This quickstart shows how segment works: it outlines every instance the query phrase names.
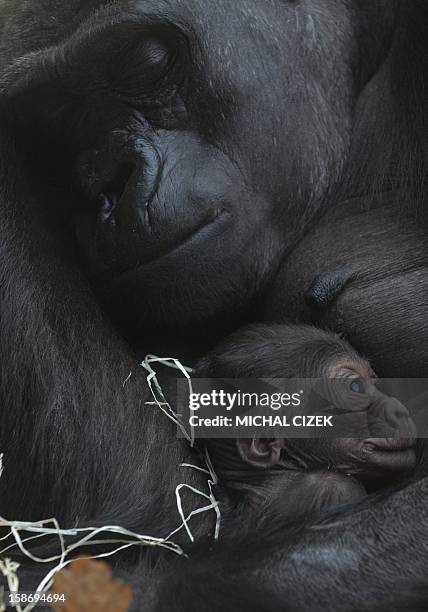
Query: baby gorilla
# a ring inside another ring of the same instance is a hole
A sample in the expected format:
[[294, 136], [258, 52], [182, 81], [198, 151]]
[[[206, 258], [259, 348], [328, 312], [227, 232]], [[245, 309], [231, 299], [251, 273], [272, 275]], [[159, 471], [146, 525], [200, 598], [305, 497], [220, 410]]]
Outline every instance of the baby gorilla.
[[206, 445], [221, 486], [240, 501], [261, 506], [273, 506], [291, 521], [309, 512], [321, 512], [339, 505], [354, 502], [372, 491], [393, 483], [411, 474], [416, 464], [414, 427], [407, 410], [399, 401], [384, 394], [376, 386], [377, 380], [368, 362], [359, 355], [337, 335], [304, 325], [260, 325], [249, 327], [231, 336], [200, 362], [196, 370], [197, 376], [207, 378], [306, 378], [313, 383], [320, 380], [324, 402], [321, 409], [347, 421], [353, 437], [306, 439], [254, 438], [206, 440]]

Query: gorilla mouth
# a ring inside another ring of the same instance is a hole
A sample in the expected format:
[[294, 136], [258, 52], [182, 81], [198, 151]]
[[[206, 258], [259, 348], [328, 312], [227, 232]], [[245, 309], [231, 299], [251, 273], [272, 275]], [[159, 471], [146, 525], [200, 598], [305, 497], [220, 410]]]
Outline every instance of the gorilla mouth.
[[416, 441], [414, 438], [372, 438], [364, 440], [364, 445], [366, 453], [366, 459], [371, 470], [374, 465], [382, 471], [380, 473], [384, 475], [387, 470], [390, 474], [407, 473], [411, 474], [416, 465], [416, 451], [415, 447]]
[[213, 211], [203, 220], [197, 225], [166, 248], [160, 250], [150, 258], [141, 259], [131, 266], [122, 270], [115, 278], [120, 279], [125, 275], [162, 262], [171, 257], [176, 257], [181, 252], [192, 248], [201, 241], [204, 241], [218, 234], [220, 225], [222, 225], [226, 218], [230, 216], [229, 212], [225, 209], [219, 209]]
[[[76, 214], [76, 236], [79, 247], [84, 259], [89, 266], [90, 276], [98, 285], [112, 279], [117, 279], [132, 271], [151, 266], [161, 260], [186, 252], [193, 247], [196, 242], [202, 247], [200, 254], [215, 249], [217, 245], [213, 244], [204, 247], [200, 243], [218, 236], [227, 219], [231, 218], [230, 212], [223, 206], [216, 206], [204, 211], [198, 211], [198, 215], [188, 210], [183, 211], [183, 219], [173, 223], [171, 219], [158, 215], [158, 210], [163, 211], [165, 207], [157, 201], [155, 209], [153, 203], [156, 197], [156, 193], [145, 206], [140, 206], [137, 198], [125, 191], [119, 198], [109, 193], [102, 193], [96, 200], [97, 206], [88, 207], [86, 211]], [[131, 209], [132, 215], [127, 214]]]
[[412, 438], [370, 438], [365, 440], [365, 443], [371, 446], [375, 451], [386, 452], [403, 452], [414, 449], [416, 443], [416, 439]]

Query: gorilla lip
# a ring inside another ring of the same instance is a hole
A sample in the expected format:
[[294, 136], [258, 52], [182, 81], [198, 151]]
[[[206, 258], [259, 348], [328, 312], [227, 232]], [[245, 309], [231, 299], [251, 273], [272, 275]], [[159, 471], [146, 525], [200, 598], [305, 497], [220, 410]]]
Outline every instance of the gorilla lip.
[[416, 441], [412, 438], [370, 438], [365, 440], [365, 443], [370, 444], [374, 450], [378, 451], [389, 452], [399, 452], [411, 450], [414, 448]]
[[119, 280], [124, 276], [133, 272], [150, 266], [158, 263], [183, 249], [191, 247], [193, 243], [207, 233], [211, 233], [223, 222], [226, 217], [230, 217], [228, 210], [223, 208], [212, 211], [203, 221], [177, 242], [165, 250], [156, 255], [152, 258], [139, 262], [135, 265], [128, 268], [115, 277], [115, 280]]
[[[364, 441], [365, 452], [367, 461], [369, 466], [377, 466], [383, 475], [387, 469], [391, 474], [410, 473], [415, 469], [416, 461], [415, 440], [410, 438], [372, 438]], [[374, 476], [368, 472], [367, 476], [369, 479]]]

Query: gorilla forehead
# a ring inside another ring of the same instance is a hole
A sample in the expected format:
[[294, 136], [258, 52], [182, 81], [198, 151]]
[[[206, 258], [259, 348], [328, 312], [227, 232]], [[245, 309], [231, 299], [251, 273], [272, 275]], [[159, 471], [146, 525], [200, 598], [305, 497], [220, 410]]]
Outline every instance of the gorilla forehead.
[[[0, 13], [4, 23], [0, 38], [0, 61], [5, 65], [28, 53], [41, 52], [39, 60], [35, 57], [28, 63], [22, 63], [18, 73], [13, 66], [13, 84], [20, 73], [34, 80], [34, 66], [45, 64], [44, 50], [84, 37], [94, 39], [93, 50], [98, 44], [97, 57], [106, 49], [106, 56], [111, 55], [111, 41], [115, 26], [130, 24], [144, 28], [161, 24], [174, 25], [185, 35], [192, 49], [193, 74], [198, 76], [201, 93], [199, 101], [208, 100], [212, 92], [227, 92], [227, 109], [238, 103], [249, 123], [239, 130], [249, 127], [253, 133], [260, 130], [275, 143], [283, 130], [300, 131], [297, 137], [289, 133], [287, 149], [277, 153], [284, 156], [293, 145], [290, 141], [297, 139], [299, 149], [305, 149], [306, 131], [321, 132], [320, 141], [330, 138], [333, 150], [341, 151], [344, 143], [343, 129], [348, 129], [351, 108], [356, 92], [353, 82], [360, 63], [357, 41], [359, 29], [351, 3], [347, 0], [333, 0], [321, 7], [311, 0], [294, 1], [290, 0], [240, 0], [232, 3], [228, 0], [151, 0], [108, 2], [75, 0], [65, 4], [52, 0], [37, 3], [27, 0], [18, 7], [12, 0], [4, 0]], [[317, 106], [317, 125], [312, 125], [310, 118]], [[329, 160], [331, 154], [323, 154], [319, 159]], [[307, 117], [299, 129], [302, 115]], [[318, 151], [318, 143], [310, 142]], [[94, 36], [105, 31], [105, 36]]]
[[113, 3], [100, 0], [71, 0], [66, 3], [55, 0], [26, 0], [18, 5], [14, 0], [0, 0], [0, 16], [3, 24], [0, 30], [0, 46], [2, 62], [6, 63], [17, 56], [61, 43], [80, 27], [89, 28], [96, 24], [98, 28], [119, 20], [136, 19], [140, 20], [158, 18], [180, 26], [189, 32], [190, 28], [200, 41], [213, 52], [218, 51], [218, 59], [232, 53], [246, 56], [249, 48], [241, 43], [250, 37], [253, 49], [257, 52], [258, 44], [279, 54], [292, 34], [303, 34], [309, 44], [313, 43], [317, 32], [321, 34], [320, 26], [335, 29], [339, 46], [341, 34], [349, 34], [349, 3], [344, 0], [338, 0], [321, 9], [312, 2], [297, 2], [293, 0], [240, 0], [233, 2], [226, 0], [162, 0], [118, 1]]

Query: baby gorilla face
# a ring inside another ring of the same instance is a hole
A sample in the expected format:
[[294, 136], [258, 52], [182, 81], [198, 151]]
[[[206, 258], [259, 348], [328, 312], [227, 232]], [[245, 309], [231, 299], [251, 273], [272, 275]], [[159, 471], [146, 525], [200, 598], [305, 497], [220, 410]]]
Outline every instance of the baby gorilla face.
[[388, 396], [378, 388], [378, 380], [368, 364], [358, 360], [339, 362], [331, 368], [330, 374], [334, 379], [327, 379], [333, 407], [339, 410], [344, 410], [348, 419], [361, 419], [362, 434], [364, 430], [364, 420], [368, 431], [368, 436], [362, 435], [361, 439], [345, 438], [325, 442], [318, 450], [320, 456], [333, 461], [333, 466], [339, 471], [373, 478], [394, 473], [400, 474], [414, 470], [416, 458], [414, 447], [416, 430], [407, 409], [398, 399]]
[[346, 342], [335, 334], [304, 325], [260, 324], [240, 330], [216, 348], [196, 366], [197, 375], [206, 378], [239, 378], [306, 379], [315, 402], [314, 409], [322, 405], [322, 412], [334, 414], [335, 429], [341, 433], [335, 439], [241, 439], [237, 440], [240, 461], [260, 469], [282, 467], [286, 470], [325, 470], [354, 475], [362, 481], [389, 481], [407, 474], [413, 470], [416, 462], [415, 445], [415, 428], [405, 407], [396, 399], [383, 393], [369, 364]]
[[348, 356], [334, 357], [327, 366], [325, 376], [312, 390], [314, 408], [318, 409], [321, 401], [323, 412], [335, 414], [335, 425], [344, 437], [348, 430], [351, 437], [320, 439], [261, 439], [238, 441], [241, 455], [245, 460], [255, 465], [267, 464], [280, 466], [288, 470], [325, 470], [353, 476], [365, 483], [382, 479], [383, 482], [398, 479], [413, 471], [416, 462], [415, 443], [415, 427], [405, 406], [396, 399], [385, 394], [377, 386], [378, 380], [366, 361], [349, 354]]

